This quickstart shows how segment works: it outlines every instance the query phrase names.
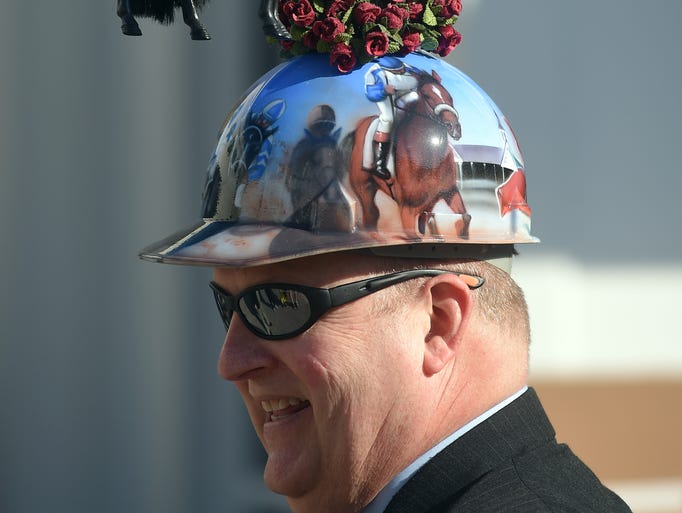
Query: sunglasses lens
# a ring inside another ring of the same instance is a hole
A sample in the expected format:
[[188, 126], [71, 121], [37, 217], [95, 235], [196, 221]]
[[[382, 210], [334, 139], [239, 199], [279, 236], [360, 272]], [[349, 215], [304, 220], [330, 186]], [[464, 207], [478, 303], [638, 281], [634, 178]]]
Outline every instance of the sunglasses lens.
[[310, 303], [306, 295], [296, 290], [268, 287], [264, 287], [247, 293], [240, 298], [238, 306], [240, 312], [253, 329], [266, 336], [280, 336], [294, 333], [307, 323], [310, 317], [311, 311]]
[[229, 301], [217, 290], [215, 289], [213, 290], [216, 303], [221, 317], [225, 326], [226, 331], [229, 328], [232, 316], [234, 311], [231, 305], [231, 301]]

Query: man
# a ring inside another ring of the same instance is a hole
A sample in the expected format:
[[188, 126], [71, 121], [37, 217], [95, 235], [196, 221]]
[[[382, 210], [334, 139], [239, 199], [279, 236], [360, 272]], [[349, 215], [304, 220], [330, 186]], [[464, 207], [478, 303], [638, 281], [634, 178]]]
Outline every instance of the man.
[[[507, 273], [484, 261], [426, 260], [380, 257], [359, 250], [243, 269], [215, 269], [214, 280], [220, 290], [237, 296], [250, 287], [274, 282], [326, 288], [409, 269], [450, 270], [454, 273], [419, 276], [328, 311], [304, 333], [274, 343], [248, 329], [259, 315], [237, 309], [237, 315], [227, 316], [229, 328], [219, 361], [220, 376], [235, 383], [248, 409], [254, 427], [268, 454], [264, 480], [273, 491], [286, 495], [294, 512], [421, 511], [629, 511], [566, 447], [556, 443], [552, 429], [533, 390], [526, 390], [529, 334], [528, 319], [523, 294]], [[486, 281], [479, 288], [474, 275]]]
[[[281, 163], [271, 157], [260, 178], [263, 202], [246, 217], [235, 211], [234, 174], [221, 165], [216, 214], [193, 227], [146, 249], [141, 257], [155, 261], [213, 266], [212, 290], [227, 332], [218, 363], [220, 376], [236, 384], [267, 455], [263, 479], [271, 490], [285, 496], [294, 513], [630, 512], [565, 445], [559, 444], [534, 390], [527, 388], [529, 324], [524, 295], [509, 274], [514, 245], [538, 241], [529, 234], [530, 210], [520, 189], [513, 202], [499, 203], [496, 192], [523, 168], [521, 157], [507, 121], [471, 81], [449, 65], [422, 54], [404, 58], [417, 69], [433, 68], [443, 79], [443, 85], [459, 100], [462, 123], [473, 127], [463, 139], [468, 156], [479, 159], [472, 168], [501, 170], [456, 180], [463, 194], [470, 192], [471, 229], [467, 238], [442, 230], [455, 215], [440, 203], [422, 214], [433, 220], [434, 233], [420, 234], [393, 219], [398, 213], [384, 197], [378, 224], [363, 224], [355, 197], [343, 186], [323, 209], [336, 211], [338, 224], [321, 228], [311, 207], [310, 219], [290, 227], [266, 199], [268, 192], [282, 187]], [[273, 142], [284, 160], [290, 155], [310, 108], [326, 104], [337, 113], [337, 124], [348, 133], [373, 111], [364, 97], [340, 96], [336, 91], [354, 91], [370, 65], [342, 77], [319, 71], [319, 59], [301, 60], [261, 79], [269, 96], [298, 102], [300, 114], [287, 109]], [[233, 111], [237, 126], [260, 101], [252, 99]], [[215, 160], [226, 163], [234, 145], [218, 143]], [[445, 190], [453, 187], [453, 176], [443, 174], [432, 187]], [[306, 199], [305, 187], [290, 187], [293, 205]], [[349, 160], [355, 155], [352, 134], [341, 144]], [[413, 145], [429, 145], [428, 135], [414, 133]]]

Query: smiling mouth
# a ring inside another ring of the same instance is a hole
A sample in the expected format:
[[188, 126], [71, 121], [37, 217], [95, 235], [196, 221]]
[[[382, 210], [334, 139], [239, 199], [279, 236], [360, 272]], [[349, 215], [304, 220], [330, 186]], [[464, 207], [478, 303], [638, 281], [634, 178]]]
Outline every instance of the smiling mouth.
[[279, 420], [293, 415], [310, 406], [310, 402], [303, 399], [291, 397], [292, 398], [284, 398], [261, 401], [261, 405], [266, 414], [266, 422]]

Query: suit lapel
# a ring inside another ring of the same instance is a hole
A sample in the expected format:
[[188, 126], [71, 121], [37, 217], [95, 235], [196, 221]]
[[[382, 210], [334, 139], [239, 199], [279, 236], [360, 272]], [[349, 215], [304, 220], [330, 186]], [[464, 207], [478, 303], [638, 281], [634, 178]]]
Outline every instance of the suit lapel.
[[405, 513], [430, 512], [440, 504], [459, 495], [473, 482], [526, 448], [554, 439], [555, 433], [544, 411], [534, 390], [530, 387], [526, 393], [455, 441], [425, 464], [398, 492], [389, 504], [385, 513]]

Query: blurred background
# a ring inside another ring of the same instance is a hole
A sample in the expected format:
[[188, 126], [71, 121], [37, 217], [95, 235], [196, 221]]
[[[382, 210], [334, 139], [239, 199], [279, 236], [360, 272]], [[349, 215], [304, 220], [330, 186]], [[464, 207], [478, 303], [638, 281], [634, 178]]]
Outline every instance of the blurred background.
[[[224, 333], [207, 286], [211, 271], [141, 263], [135, 256], [141, 247], [197, 220], [205, 171], [220, 124], [246, 87], [277, 62], [277, 51], [262, 38], [256, 2], [213, 1], [201, 15], [214, 40], [194, 43], [182, 22], [166, 28], [141, 18], [142, 39], [122, 36], [113, 1], [27, 2], [4, 0], [0, 26], [0, 469], [0, 509], [3, 513], [64, 512], [205, 512], [276, 513], [286, 511], [282, 500], [269, 494], [260, 481], [263, 456], [234, 388], [221, 380], [214, 369]], [[682, 61], [682, 4], [676, 0], [543, 2], [526, 0], [466, 0], [458, 27], [465, 40], [446, 60], [464, 70], [486, 90], [512, 122], [525, 156], [534, 232], [543, 244], [522, 248], [513, 273], [527, 293], [532, 319], [532, 380], [557, 426], [559, 435], [641, 513], [682, 513], [682, 338], [679, 327], [682, 262], [680, 137]]]

